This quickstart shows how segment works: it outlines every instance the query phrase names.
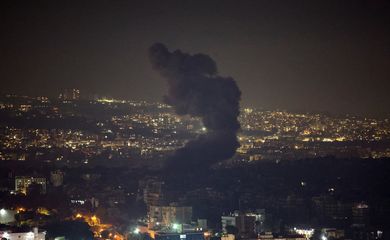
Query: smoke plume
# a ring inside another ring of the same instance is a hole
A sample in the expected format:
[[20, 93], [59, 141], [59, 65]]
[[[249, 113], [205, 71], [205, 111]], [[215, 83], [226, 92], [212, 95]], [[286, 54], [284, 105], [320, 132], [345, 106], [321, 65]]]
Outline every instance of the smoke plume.
[[240, 125], [237, 119], [239, 112], [239, 104], [241, 93], [234, 79], [229, 77], [222, 77], [218, 75], [217, 68], [215, 61], [207, 55], [201, 54], [197, 54], [191, 55], [177, 50], [170, 52], [162, 43], [156, 43], [150, 47], [149, 51], [150, 59], [154, 68], [165, 78], [168, 84], [168, 93], [164, 98], [164, 102], [174, 107], [177, 114], [182, 115], [190, 115], [196, 117], [200, 117], [207, 130], [206, 133], [200, 135], [195, 139], [190, 141], [182, 148], [177, 150], [174, 155], [168, 162], [168, 168], [181, 169], [192, 169], [202, 167], [207, 167], [216, 162], [232, 157], [239, 146], [236, 135]]

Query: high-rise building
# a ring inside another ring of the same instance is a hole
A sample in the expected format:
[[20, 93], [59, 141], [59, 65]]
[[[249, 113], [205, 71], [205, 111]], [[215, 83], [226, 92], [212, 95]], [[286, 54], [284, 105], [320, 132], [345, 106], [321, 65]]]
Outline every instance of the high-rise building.
[[180, 206], [176, 204], [172, 203], [168, 206], [150, 206], [148, 214], [149, 218], [149, 228], [153, 228], [157, 226], [169, 227], [173, 227], [177, 224], [187, 224], [191, 223], [192, 217], [192, 206]]
[[22, 176], [16, 176], [15, 179], [15, 192], [26, 194], [28, 193], [28, 189], [32, 184], [36, 184], [40, 186], [40, 192], [41, 194], [45, 194], [46, 192], [46, 178], [42, 177], [38, 177]]
[[352, 208], [352, 225], [355, 227], [367, 227], [369, 224], [369, 207], [367, 204], [363, 203], [357, 203], [359, 204], [355, 204]]
[[140, 181], [139, 186], [141, 191], [142, 198], [146, 205], [148, 209], [152, 206], [158, 206], [162, 203], [163, 197], [163, 192], [164, 182], [153, 178], [149, 178]]
[[239, 235], [248, 237], [254, 234], [256, 230], [255, 225], [256, 227], [256, 215], [254, 214], [244, 214], [239, 212], [235, 212], [235, 213], [228, 216], [222, 216], [221, 219], [222, 228], [224, 232], [227, 232], [227, 229], [229, 226], [234, 227], [237, 229]]

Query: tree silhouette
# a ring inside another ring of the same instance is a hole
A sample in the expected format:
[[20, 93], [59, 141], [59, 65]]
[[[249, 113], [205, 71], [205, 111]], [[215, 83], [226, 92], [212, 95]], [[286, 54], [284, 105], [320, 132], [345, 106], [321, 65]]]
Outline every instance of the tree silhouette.
[[93, 238], [93, 234], [90, 229], [88, 224], [84, 222], [80, 221], [65, 221], [61, 222], [58, 222], [48, 225], [46, 229], [47, 229], [47, 236], [49, 239], [61, 236], [63, 236], [67, 239], [73, 239], [92, 240]]

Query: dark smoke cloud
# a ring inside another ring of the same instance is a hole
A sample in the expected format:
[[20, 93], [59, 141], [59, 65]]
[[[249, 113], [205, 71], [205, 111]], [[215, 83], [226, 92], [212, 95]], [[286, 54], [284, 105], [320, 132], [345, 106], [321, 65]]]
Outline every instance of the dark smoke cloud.
[[207, 129], [207, 132], [190, 141], [182, 148], [177, 150], [174, 156], [168, 161], [168, 168], [181, 169], [190, 169], [194, 167], [206, 167], [218, 161], [232, 157], [239, 146], [236, 135], [240, 125], [237, 119], [239, 112], [239, 104], [241, 93], [234, 79], [227, 77], [218, 76], [216, 62], [207, 55], [201, 54], [197, 54], [191, 55], [178, 50], [171, 52], [161, 43], [156, 43], [150, 47], [149, 52], [151, 61], [155, 69], [158, 70], [167, 81], [168, 85], [168, 93], [164, 98], [165, 103], [173, 106], [177, 114], [184, 115], [188, 114], [196, 117], [200, 117], [204, 125]]

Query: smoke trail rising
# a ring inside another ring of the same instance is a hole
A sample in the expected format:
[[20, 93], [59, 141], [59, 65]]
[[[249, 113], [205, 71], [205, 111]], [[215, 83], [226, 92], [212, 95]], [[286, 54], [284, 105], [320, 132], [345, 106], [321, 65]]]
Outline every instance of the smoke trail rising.
[[168, 93], [164, 98], [164, 102], [174, 107], [177, 114], [182, 115], [190, 114], [189, 115], [201, 118], [203, 125], [207, 128], [207, 132], [190, 141], [182, 148], [177, 150], [172, 158], [169, 158], [168, 167], [182, 170], [208, 166], [216, 162], [232, 157], [239, 146], [236, 135], [240, 125], [237, 119], [239, 112], [239, 104], [241, 93], [234, 79], [229, 77], [222, 77], [218, 75], [216, 64], [212, 58], [207, 55], [201, 54], [197, 54], [191, 55], [177, 50], [170, 52], [162, 43], [156, 43], [150, 47], [149, 52], [151, 62], [154, 68], [159, 71], [166, 80], [168, 85]]

